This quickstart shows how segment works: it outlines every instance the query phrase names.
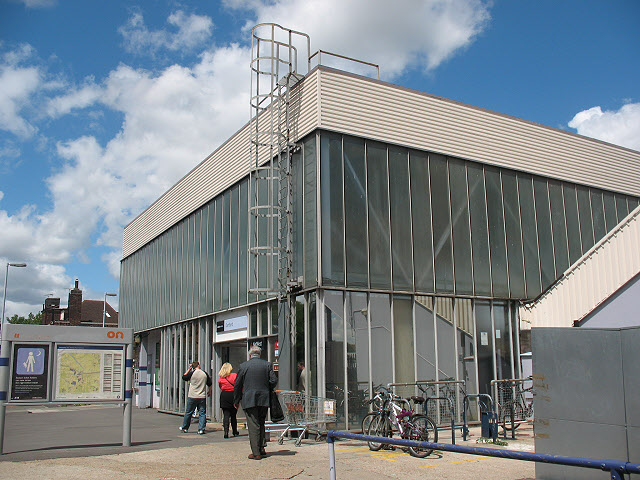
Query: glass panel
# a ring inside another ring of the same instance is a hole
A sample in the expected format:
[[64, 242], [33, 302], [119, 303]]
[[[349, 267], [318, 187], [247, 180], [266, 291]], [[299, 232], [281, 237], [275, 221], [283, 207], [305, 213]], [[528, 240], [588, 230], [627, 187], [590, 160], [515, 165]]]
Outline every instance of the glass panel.
[[455, 288], [456, 294], [473, 294], [473, 283], [471, 251], [471, 245], [469, 211], [465, 162], [449, 157], [449, 177], [451, 188], [451, 208], [453, 237]]
[[216, 208], [215, 231], [215, 256], [214, 289], [214, 310], [218, 311], [222, 309], [222, 250], [223, 252], [222, 245], [223, 244], [222, 237], [223, 214], [222, 203], [222, 196], [215, 199]]
[[239, 250], [238, 254], [239, 260], [239, 304], [243, 305], [247, 303], [247, 293], [248, 257], [248, 200], [248, 181], [246, 180], [240, 184], [239, 205]]
[[472, 252], [474, 275], [474, 285], [475, 295], [491, 296], [491, 278], [489, 252], [489, 240], [487, 226], [487, 219], [486, 202], [483, 169], [481, 165], [469, 162], [467, 165], [467, 171], [469, 186], [469, 199], [471, 222]]
[[411, 237], [411, 223], [409, 189], [408, 150], [396, 147], [389, 147], [389, 178], [390, 200], [391, 236], [392, 240], [393, 284], [394, 290], [409, 291], [413, 290], [413, 281]]
[[502, 177], [503, 199], [504, 204], [506, 237], [510, 295], [511, 298], [526, 298], [522, 244], [522, 236], [519, 205], [519, 200], [516, 175], [514, 171], [502, 170]]
[[447, 160], [443, 155], [430, 154], [430, 161], [431, 191], [432, 196], [431, 203], [433, 207], [433, 238], [435, 262], [436, 291], [453, 293], [454, 289], [450, 210], [449, 203], [449, 192]]
[[[255, 282], [255, 264], [257, 259], [257, 283], [253, 287], [266, 288], [268, 285], [268, 280], [272, 278], [273, 273], [270, 268], [272, 264], [271, 259], [268, 255], [260, 254], [252, 258], [252, 270], [251, 274], [254, 278], [251, 282]], [[257, 235], [257, 242], [256, 246], [263, 246], [272, 245], [269, 240], [270, 236], [273, 232], [270, 231], [272, 223], [264, 216], [258, 216], [256, 221], [258, 230]], [[257, 179], [258, 199], [258, 205], [262, 206], [271, 204], [272, 200], [269, 193], [269, 182], [265, 179]], [[265, 294], [259, 294], [258, 299], [265, 299]], [[255, 235], [252, 231], [252, 241], [255, 241]], [[224, 241], [221, 235], [220, 242]], [[225, 220], [223, 215], [223, 222]]]
[[636, 208], [637, 208], [640, 203], [640, 200], [636, 198], [629, 197], [627, 198], [629, 213], [630, 213]]
[[425, 292], [434, 292], [433, 259], [431, 224], [431, 215], [428, 159], [427, 155], [421, 152], [410, 151], [410, 164], [411, 200], [413, 227], [413, 239], [415, 274], [415, 290]]
[[225, 309], [229, 307], [229, 296], [230, 278], [229, 274], [230, 268], [230, 229], [231, 225], [230, 218], [231, 214], [230, 197], [230, 192], [226, 191], [223, 198], [224, 204], [222, 240], [222, 308]]
[[494, 377], [493, 368], [493, 341], [491, 315], [491, 311], [489, 302], [483, 301], [475, 301], [477, 355], [478, 371], [478, 390], [480, 394], [487, 394], [492, 395], [490, 383]]
[[491, 268], [493, 296], [498, 297], [508, 297], [509, 293], [508, 286], [506, 249], [501, 184], [500, 173], [497, 169], [489, 167], [485, 167], [485, 173], [487, 197], [487, 205], [489, 232], [490, 244]]
[[569, 263], [572, 264], [579, 259], [582, 254], [581, 245], [579, 217], [578, 216], [578, 206], [575, 186], [566, 184], [563, 184], [564, 201], [566, 222], [568, 235], [569, 259]]
[[279, 330], [279, 302], [271, 302], [270, 306], [271, 320], [269, 333], [273, 335], [277, 335]]
[[417, 369], [417, 377], [418, 381], [430, 381], [436, 379], [435, 337], [434, 330], [433, 302], [432, 297], [420, 296], [415, 296], [416, 322], [416, 347]]
[[293, 209], [292, 234], [293, 253], [292, 254], [292, 273], [293, 279], [297, 279], [298, 277], [303, 275], [303, 260], [304, 256], [303, 231], [304, 206], [303, 202], [304, 198], [303, 192], [304, 186], [302, 149], [292, 154], [292, 187], [291, 192]]
[[474, 343], [473, 330], [473, 320], [472, 301], [469, 299], [455, 299], [456, 318], [458, 346], [458, 360], [459, 380], [465, 381], [465, 386], [466, 392], [477, 392], [477, 381], [475, 367]]
[[192, 316], [195, 317], [200, 315], [200, 293], [201, 289], [200, 284], [201, 254], [201, 230], [202, 208], [194, 213], [194, 255], [192, 260], [193, 264], [193, 299], [192, 297], [193, 309]]
[[580, 226], [582, 245], [582, 254], [586, 253], [594, 244], [593, 227], [591, 212], [591, 207], [588, 188], [581, 186], [577, 186], [578, 203]]
[[393, 382], [392, 362], [390, 361], [392, 353], [391, 348], [392, 344], [391, 329], [391, 315], [389, 299], [388, 295], [380, 294], [370, 294], [370, 301], [371, 342], [372, 356], [372, 380], [375, 391], [376, 386], [385, 385]]
[[365, 293], [348, 293], [346, 295], [346, 305], [349, 316], [347, 323], [347, 388], [349, 392], [349, 429], [360, 428], [362, 419], [369, 410], [367, 401], [370, 397], [369, 392], [369, 343], [367, 298]]
[[501, 302], [496, 302], [493, 306], [494, 310], [495, 342], [497, 375], [497, 379], [503, 379], [514, 378], [512, 369], [511, 354], [510, 329], [508, 318], [508, 309], [506, 304]]
[[367, 238], [366, 187], [365, 152], [363, 140], [344, 136], [345, 187], [345, 226], [347, 273], [347, 286], [368, 286]]
[[249, 316], [250, 321], [249, 322], [249, 329], [248, 336], [250, 337], [254, 337], [258, 336], [258, 313], [257, 308], [253, 307], [250, 311]]
[[317, 380], [318, 372], [318, 350], [317, 346], [318, 342], [317, 335], [317, 327], [318, 323], [316, 311], [316, 294], [312, 291], [307, 297], [308, 305], [309, 329], [309, 357], [310, 361], [309, 370], [309, 374], [307, 379], [308, 383], [308, 391], [310, 391], [311, 395], [318, 396], [318, 384]]
[[304, 253], [304, 286], [309, 287], [317, 284], [317, 240], [316, 187], [317, 183], [316, 164], [316, 136], [312, 135], [303, 143], [304, 151]]
[[549, 193], [551, 212], [553, 239], [556, 271], [558, 278], [569, 266], [569, 260], [567, 234], [567, 230], [565, 222], [565, 213], [563, 202], [562, 187], [561, 183], [553, 180], [549, 180]]
[[372, 288], [384, 288], [389, 289], [391, 285], [390, 273], [391, 269], [390, 254], [389, 210], [388, 191], [387, 158], [386, 146], [372, 142], [368, 142], [367, 148], [368, 206], [369, 238], [370, 284]]
[[325, 365], [326, 387], [327, 397], [336, 399], [336, 411], [338, 428], [345, 428], [345, 421], [344, 392], [345, 392], [344, 377], [345, 360], [344, 353], [344, 328], [343, 311], [342, 292], [329, 291], [325, 291], [325, 327], [326, 331], [325, 352]]
[[617, 220], [619, 224], [629, 213], [627, 202], [625, 197], [621, 195], [615, 194], [615, 200], [617, 215]]
[[269, 303], [263, 303], [259, 305], [259, 327], [258, 336], [265, 336], [269, 334], [268, 324], [270, 319], [268, 318], [269, 312]]
[[208, 253], [208, 244], [207, 240], [208, 234], [208, 212], [209, 208], [206, 204], [202, 209], [202, 214], [200, 228], [200, 259], [199, 266], [200, 274], [199, 297], [199, 309], [200, 315], [211, 313], [206, 301], [208, 292], [207, 285]]
[[322, 219], [321, 223], [322, 235], [322, 274], [324, 284], [344, 285], [344, 255], [343, 206], [343, 177], [341, 136], [324, 132], [321, 137], [321, 205]]
[[605, 226], [607, 232], [611, 231], [618, 223], [616, 208], [616, 204], [615, 199], [613, 194], [609, 192], [603, 192], [604, 213], [605, 217]]
[[606, 229], [604, 215], [604, 208], [603, 203], [602, 192], [598, 191], [591, 190], [591, 202], [593, 223], [594, 235], [594, 240], [596, 244], [600, 239], [602, 239], [606, 233]]
[[[413, 327], [412, 302], [411, 297], [393, 296], [393, 312], [394, 366], [395, 371], [394, 380], [395, 383], [411, 383], [415, 382], [414, 341]], [[415, 387], [410, 387], [406, 388], [398, 388], [396, 393], [404, 397], [413, 395]]]
[[230, 307], [238, 306], [238, 247], [238, 225], [239, 203], [239, 187], [235, 186], [231, 191], [230, 202], [230, 235], [229, 256], [230, 260], [229, 271], [229, 282], [230, 290], [229, 303]]
[[183, 241], [183, 288], [183, 308], [182, 310], [183, 318], [187, 318], [191, 317], [192, 309], [193, 267], [193, 216], [189, 216], [184, 220]]
[[438, 361], [438, 380], [456, 380], [455, 336], [453, 319], [453, 299], [447, 298], [436, 297], [435, 301], [436, 321], [436, 326]]
[[295, 371], [295, 380], [292, 384], [293, 389], [302, 392], [307, 392], [307, 377], [308, 371], [304, 371], [306, 366], [305, 356], [304, 300], [304, 296], [300, 295], [296, 299], [295, 303], [293, 324], [295, 329], [291, 334], [291, 338], [295, 341], [292, 348], [296, 367]]
[[546, 180], [538, 178], [534, 178], [534, 190], [540, 254], [543, 291], [555, 280], [555, 272], [553, 246], [548, 190]]

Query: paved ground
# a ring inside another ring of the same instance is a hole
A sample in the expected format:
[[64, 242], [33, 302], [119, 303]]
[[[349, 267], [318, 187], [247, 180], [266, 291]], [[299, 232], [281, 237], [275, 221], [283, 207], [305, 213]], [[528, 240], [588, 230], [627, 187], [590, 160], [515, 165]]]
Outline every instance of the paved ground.
[[[0, 478], [6, 480], [32, 478], [58, 480], [119, 479], [162, 480], [239, 479], [280, 479], [329, 478], [328, 446], [325, 441], [304, 440], [300, 447], [296, 447], [293, 440], [286, 440], [282, 446], [273, 441], [267, 447], [268, 456], [260, 461], [246, 459], [250, 451], [245, 429], [238, 438], [224, 439], [219, 424], [209, 424], [206, 435], [196, 435], [195, 424], [189, 434], [179, 432], [180, 417], [151, 410], [134, 409], [133, 420], [132, 447], [122, 447], [122, 409], [118, 407], [93, 407], [40, 407], [30, 410], [24, 407], [7, 407], [4, 446], [4, 454], [0, 459]], [[475, 479], [530, 480], [534, 478], [534, 463], [437, 451], [425, 459], [414, 458], [400, 450], [371, 452], [365, 443], [356, 441], [341, 441], [336, 443], [336, 479], [361, 480], [384, 479]], [[522, 425], [515, 441], [509, 438], [507, 448], [533, 452], [533, 437], [531, 427]], [[477, 447], [477, 429], [472, 429], [473, 437], [466, 442], [456, 437], [456, 443]], [[450, 440], [450, 432], [442, 431], [440, 441]]]

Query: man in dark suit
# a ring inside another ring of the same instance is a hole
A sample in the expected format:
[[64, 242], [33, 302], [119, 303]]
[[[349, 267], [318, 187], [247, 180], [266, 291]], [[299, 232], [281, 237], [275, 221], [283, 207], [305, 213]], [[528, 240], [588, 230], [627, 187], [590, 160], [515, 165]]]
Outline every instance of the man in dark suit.
[[252, 453], [247, 458], [259, 460], [266, 455], [265, 423], [270, 403], [270, 391], [277, 385], [277, 378], [270, 363], [260, 358], [261, 348], [254, 345], [249, 350], [250, 359], [239, 366], [234, 388], [234, 403], [237, 408], [241, 402], [247, 419], [247, 425]]

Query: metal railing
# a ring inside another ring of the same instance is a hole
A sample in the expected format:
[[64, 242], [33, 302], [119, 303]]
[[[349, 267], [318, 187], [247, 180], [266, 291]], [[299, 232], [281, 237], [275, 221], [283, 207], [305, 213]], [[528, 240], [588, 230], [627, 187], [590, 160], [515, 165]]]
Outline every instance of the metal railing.
[[511, 438], [515, 439], [515, 429], [522, 423], [533, 417], [533, 402], [532, 377], [527, 378], [491, 380], [491, 390], [494, 402], [494, 410], [497, 416], [497, 422], [502, 425], [503, 429], [504, 438], [507, 438], [507, 430], [511, 430]]
[[357, 440], [368, 442], [372, 441], [380, 443], [405, 447], [411, 446], [458, 453], [487, 456], [517, 460], [595, 469], [610, 472], [611, 480], [623, 480], [625, 474], [630, 473], [640, 474], [640, 464], [616, 460], [604, 459], [595, 459], [534, 453], [515, 450], [505, 450], [480, 447], [474, 447], [428, 442], [422, 442], [384, 437], [377, 437], [330, 430], [327, 434], [327, 440], [329, 447], [330, 480], [336, 480], [335, 455], [334, 441], [339, 438]]

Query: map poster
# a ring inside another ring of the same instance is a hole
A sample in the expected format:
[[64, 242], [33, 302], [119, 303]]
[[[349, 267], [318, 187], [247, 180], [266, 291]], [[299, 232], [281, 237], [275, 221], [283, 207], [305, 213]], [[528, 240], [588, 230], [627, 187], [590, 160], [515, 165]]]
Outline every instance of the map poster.
[[55, 400], [124, 400], [124, 351], [122, 346], [56, 345], [56, 367]]
[[49, 344], [13, 344], [13, 373], [11, 384], [10, 400], [18, 401], [41, 400], [48, 400], [49, 358]]

